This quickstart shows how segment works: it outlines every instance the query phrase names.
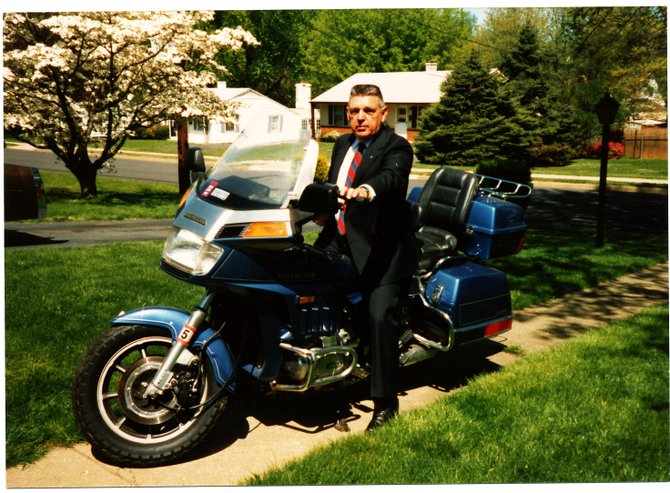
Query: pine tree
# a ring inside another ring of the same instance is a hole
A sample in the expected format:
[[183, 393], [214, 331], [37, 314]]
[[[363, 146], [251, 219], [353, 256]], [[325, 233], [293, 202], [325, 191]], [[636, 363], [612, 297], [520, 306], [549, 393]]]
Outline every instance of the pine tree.
[[520, 95], [520, 103], [533, 111], [544, 111], [543, 104], [546, 100], [548, 90], [544, 78], [544, 72], [541, 67], [538, 44], [536, 35], [531, 25], [525, 25], [520, 32], [517, 44], [508, 52], [504, 56], [499, 68], [508, 80], [508, 85], [514, 88], [515, 92]]
[[573, 109], [559, 103], [558, 97], [553, 95], [546, 80], [546, 68], [534, 28], [526, 24], [521, 30], [516, 45], [504, 55], [499, 67], [507, 80], [504, 90], [510, 98], [517, 97], [520, 104], [518, 121], [532, 141], [530, 151], [533, 166], [560, 165], [568, 164], [575, 155], [578, 148], [579, 137], [575, 133], [577, 126]]
[[442, 96], [439, 102], [426, 109], [420, 121], [420, 133], [415, 144], [417, 157], [423, 162], [453, 166], [476, 166], [487, 160], [505, 159], [524, 163], [528, 161], [529, 142], [526, 133], [518, 120], [519, 106], [518, 98], [507, 97], [501, 90], [501, 83], [495, 73], [482, 67], [476, 55], [473, 54], [454, 70], [442, 86]]

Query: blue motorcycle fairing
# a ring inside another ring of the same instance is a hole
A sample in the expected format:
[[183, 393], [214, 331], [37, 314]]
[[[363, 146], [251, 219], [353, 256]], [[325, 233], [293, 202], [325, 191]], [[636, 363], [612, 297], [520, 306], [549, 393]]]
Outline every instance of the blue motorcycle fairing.
[[[136, 309], [111, 319], [111, 325], [123, 325], [134, 324], [149, 325], [166, 329], [170, 332], [172, 339], [176, 340], [180, 330], [191, 314], [178, 308], [157, 306], [159, 307], [148, 307]], [[217, 383], [225, 386], [229, 391], [234, 392], [236, 383], [229, 381], [234, 370], [233, 360], [224, 342], [219, 336], [210, 341], [204, 350], [212, 365]], [[200, 348], [215, 335], [215, 330], [209, 326], [198, 330], [190, 346], [196, 349]]]

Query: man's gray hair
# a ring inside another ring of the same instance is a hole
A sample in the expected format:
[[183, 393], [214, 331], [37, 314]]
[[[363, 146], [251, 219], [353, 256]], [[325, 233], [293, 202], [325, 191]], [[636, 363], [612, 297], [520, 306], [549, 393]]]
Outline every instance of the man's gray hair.
[[385, 105], [382, 93], [379, 87], [373, 84], [357, 84], [352, 87], [350, 92], [350, 96], [374, 96], [378, 97], [380, 106], [383, 107]]

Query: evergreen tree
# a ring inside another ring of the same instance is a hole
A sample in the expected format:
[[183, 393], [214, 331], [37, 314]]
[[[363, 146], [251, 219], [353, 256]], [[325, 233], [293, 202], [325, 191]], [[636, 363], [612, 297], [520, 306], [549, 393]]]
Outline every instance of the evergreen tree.
[[518, 118], [519, 123], [530, 137], [531, 143], [530, 152], [533, 166], [568, 164], [578, 151], [579, 139], [575, 134], [578, 128], [574, 115], [574, 110], [560, 103], [558, 97], [550, 91], [546, 76], [548, 64], [544, 64], [534, 27], [526, 23], [521, 30], [516, 44], [506, 52], [500, 64], [500, 69], [508, 81], [505, 86], [504, 91], [509, 93], [509, 97], [517, 97], [520, 103]]
[[501, 83], [496, 74], [482, 67], [476, 55], [473, 54], [454, 70], [443, 84], [441, 100], [424, 111], [420, 123], [420, 133], [415, 144], [417, 157], [423, 162], [435, 164], [444, 164], [452, 166], [476, 166], [485, 161], [504, 159], [527, 164], [529, 143], [525, 130], [519, 123], [519, 99], [507, 97], [501, 90]]
[[506, 52], [499, 66], [500, 70], [508, 80], [508, 85], [513, 87], [516, 93], [520, 95], [520, 103], [534, 111], [544, 111], [543, 104], [547, 96], [547, 88], [541, 63], [536, 35], [531, 25], [527, 24], [522, 27], [517, 43], [510, 50]]

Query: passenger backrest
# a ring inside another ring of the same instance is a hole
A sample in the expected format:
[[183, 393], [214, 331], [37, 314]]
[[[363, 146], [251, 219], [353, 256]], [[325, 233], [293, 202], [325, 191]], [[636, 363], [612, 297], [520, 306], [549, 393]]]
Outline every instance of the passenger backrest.
[[478, 190], [478, 178], [473, 174], [451, 168], [440, 168], [433, 172], [426, 183], [418, 199], [417, 224], [417, 229], [428, 226], [441, 229], [449, 232], [460, 239], [463, 233], [470, 209], [470, 205]]

